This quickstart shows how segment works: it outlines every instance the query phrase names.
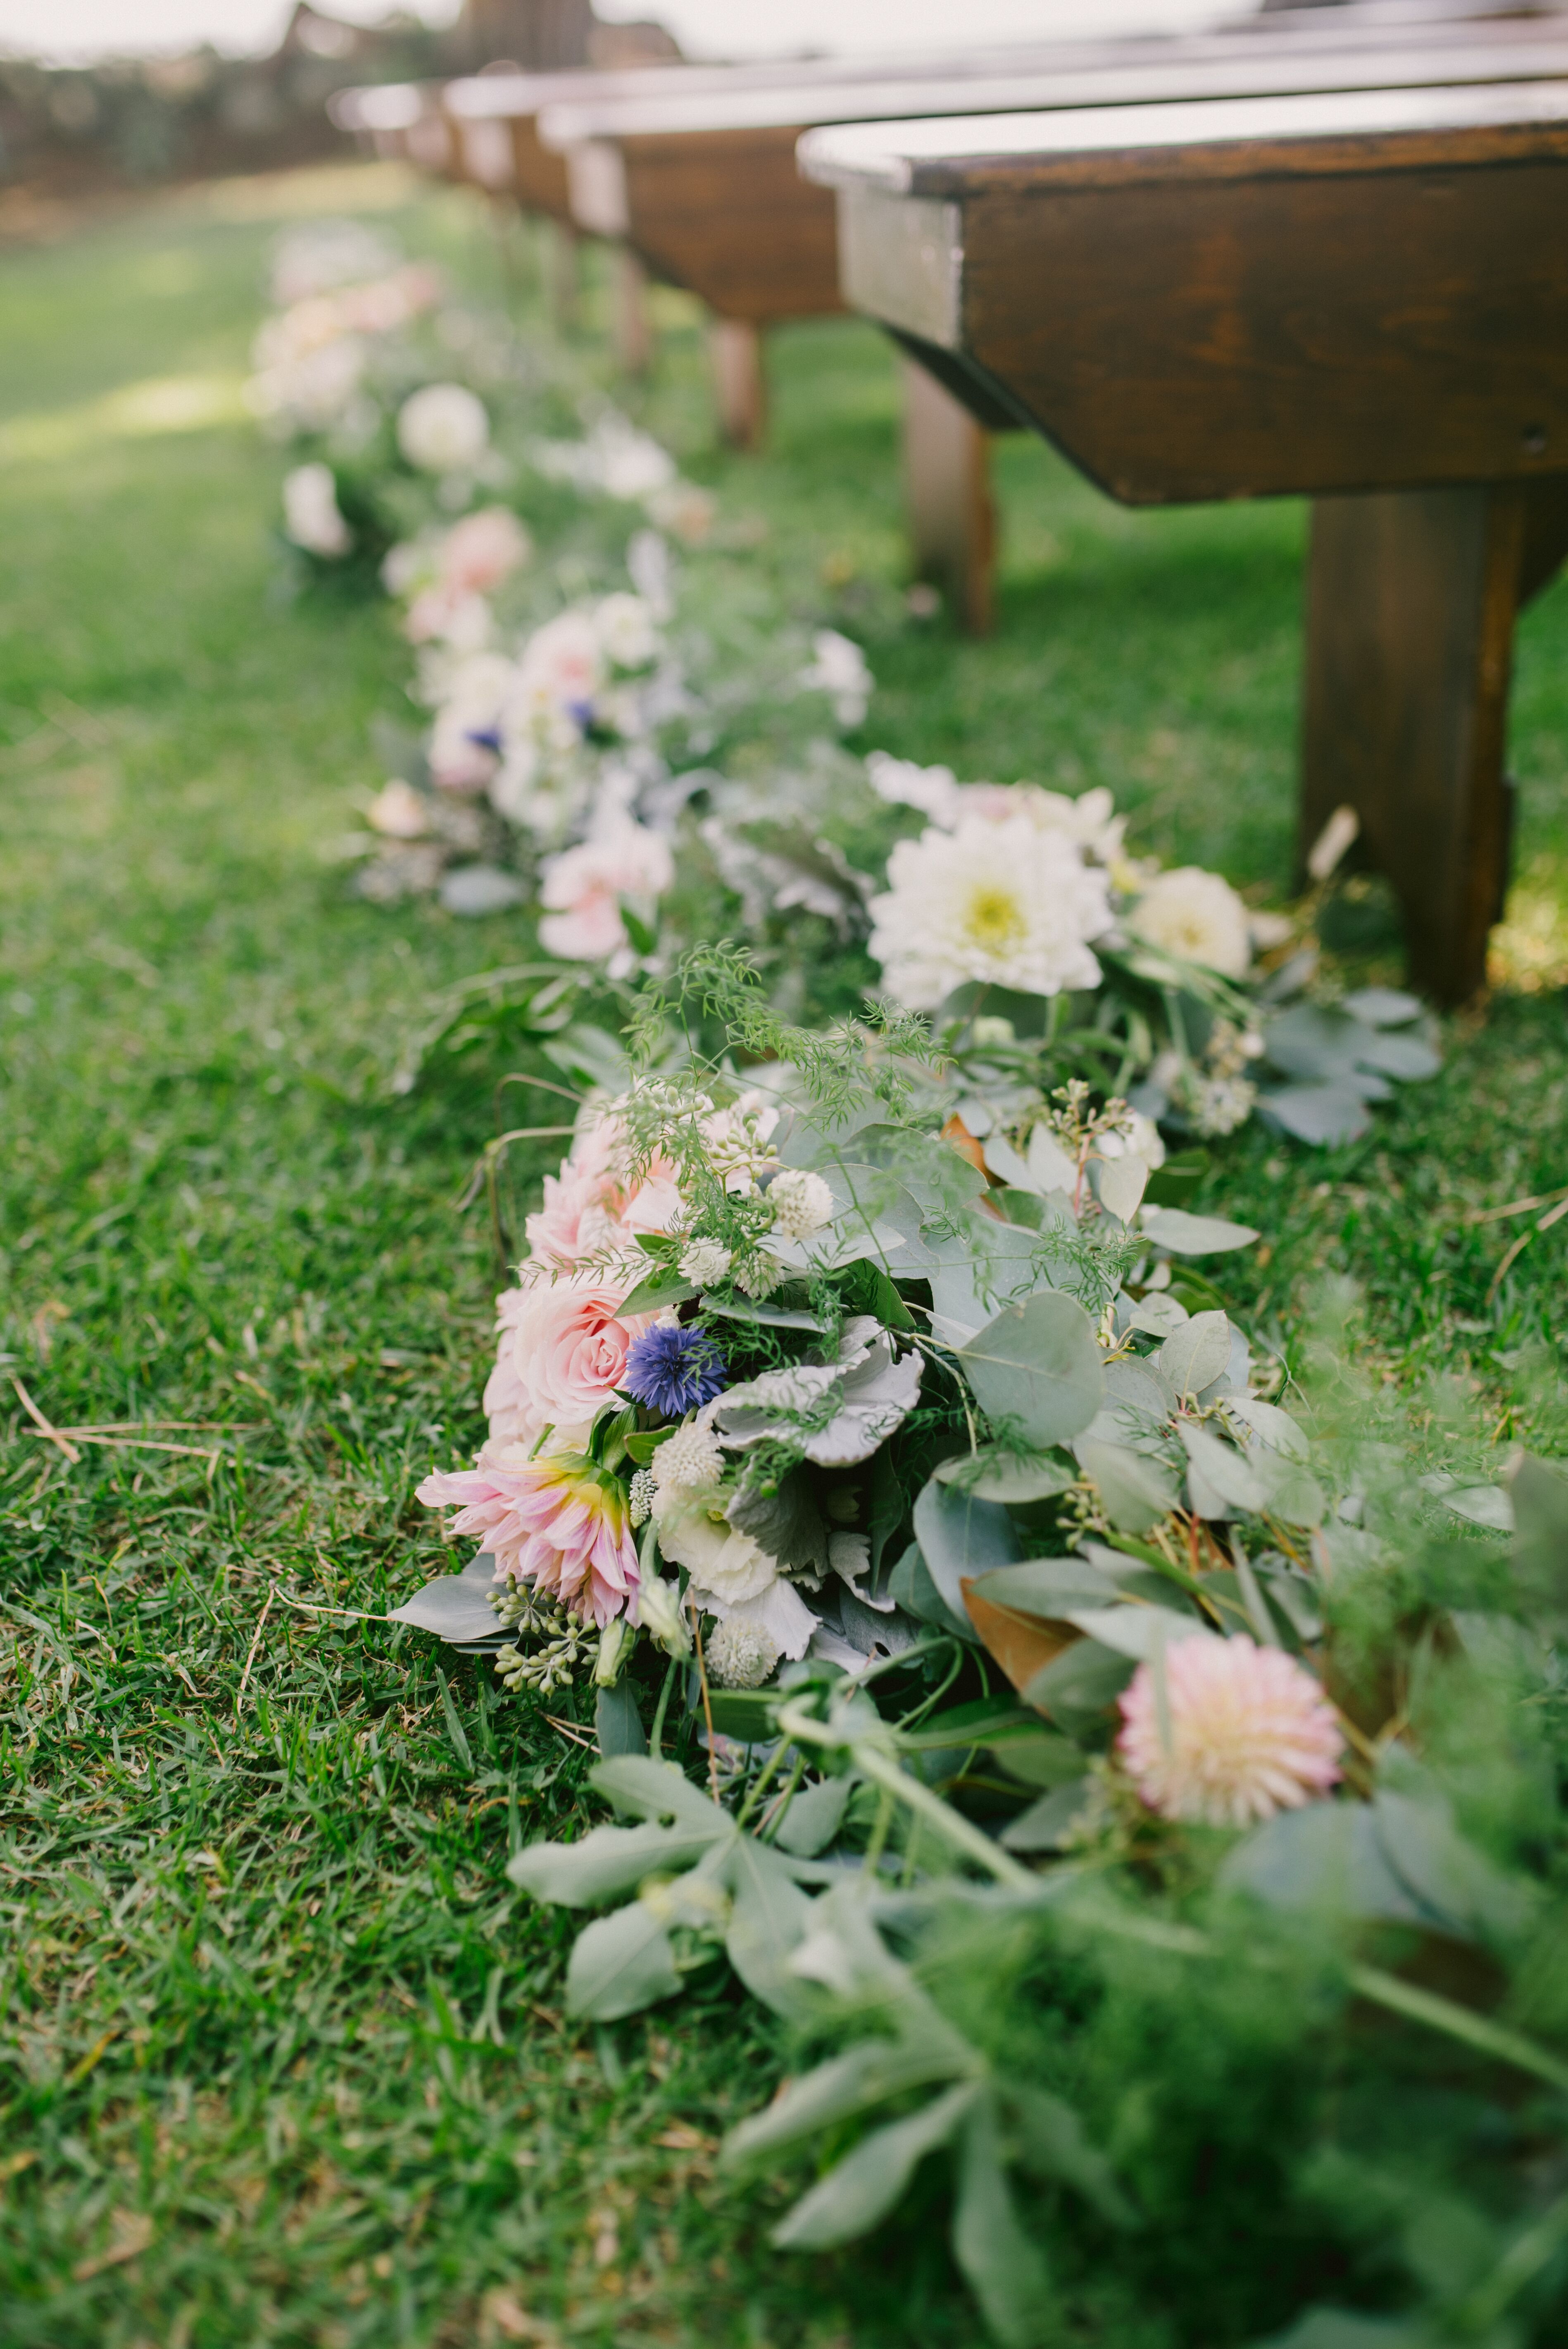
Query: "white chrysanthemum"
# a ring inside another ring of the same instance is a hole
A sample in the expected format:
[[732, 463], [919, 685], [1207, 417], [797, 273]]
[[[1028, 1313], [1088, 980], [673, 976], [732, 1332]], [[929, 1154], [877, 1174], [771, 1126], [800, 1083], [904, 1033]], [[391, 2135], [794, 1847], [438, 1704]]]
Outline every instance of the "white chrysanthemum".
[[870, 901], [874, 927], [869, 947], [893, 997], [913, 1009], [932, 1009], [960, 983], [979, 980], [1040, 996], [1098, 986], [1102, 973], [1088, 943], [1111, 926], [1108, 876], [1087, 866], [1079, 847], [1060, 830], [1039, 830], [1023, 814], [999, 822], [966, 817], [951, 834], [935, 829], [895, 845], [888, 864], [889, 890]]
[[337, 558], [349, 553], [353, 537], [337, 504], [335, 478], [330, 466], [324, 462], [312, 462], [294, 469], [284, 479], [283, 489], [285, 535], [298, 547], [322, 557]]
[[710, 1431], [692, 1423], [681, 1427], [655, 1451], [652, 1470], [653, 1480], [658, 1491], [692, 1495], [713, 1489], [719, 1483], [723, 1469], [723, 1454], [717, 1438]]
[[706, 1642], [706, 1661], [710, 1677], [722, 1686], [738, 1689], [757, 1688], [765, 1683], [778, 1665], [781, 1650], [765, 1629], [744, 1620], [733, 1619], [718, 1623]]
[[490, 435], [489, 418], [483, 403], [468, 388], [453, 383], [430, 384], [411, 396], [398, 414], [397, 434], [399, 449], [407, 461], [420, 471], [444, 475], [471, 469], [487, 450]]
[[801, 1242], [830, 1222], [834, 1210], [833, 1194], [825, 1179], [817, 1173], [798, 1169], [786, 1169], [776, 1176], [766, 1193], [777, 1229], [785, 1238]]
[[701, 1287], [707, 1287], [724, 1278], [730, 1267], [731, 1252], [718, 1240], [712, 1238], [696, 1238], [690, 1243], [680, 1257], [679, 1268], [686, 1278]]
[[1323, 1795], [1339, 1779], [1343, 1740], [1335, 1714], [1317, 1682], [1300, 1664], [1278, 1649], [1260, 1649], [1244, 1634], [1223, 1640], [1198, 1633], [1177, 1640], [1164, 1651], [1160, 1682], [1149, 1663], [1141, 1664], [1119, 1702], [1123, 1722], [1117, 1747], [1142, 1800], [1162, 1816], [1239, 1828]]
[[1128, 926], [1142, 938], [1173, 955], [1236, 979], [1245, 976], [1252, 957], [1248, 911], [1239, 895], [1222, 876], [1197, 867], [1182, 867], [1161, 873], [1148, 885], [1128, 917]]

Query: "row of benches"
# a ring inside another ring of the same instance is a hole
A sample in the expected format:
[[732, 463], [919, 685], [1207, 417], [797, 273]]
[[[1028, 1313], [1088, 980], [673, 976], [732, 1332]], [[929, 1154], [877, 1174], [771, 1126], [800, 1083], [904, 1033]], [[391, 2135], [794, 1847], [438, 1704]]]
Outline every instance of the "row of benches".
[[337, 119], [367, 139], [615, 243], [640, 266], [709, 304], [727, 428], [744, 440], [762, 429], [761, 333], [774, 322], [852, 307], [882, 322], [909, 356], [908, 462], [917, 564], [943, 577], [971, 626], [988, 618], [992, 528], [985, 436], [1011, 428], [1040, 431], [1114, 498], [1134, 504], [1298, 494], [1315, 501], [1307, 583], [1301, 832], [1304, 851], [1336, 807], [1357, 810], [1363, 853], [1400, 897], [1412, 978], [1442, 1002], [1462, 1002], [1483, 982], [1488, 935], [1506, 892], [1511, 798], [1504, 764], [1514, 617], [1568, 554], [1568, 16], [1554, 8], [1371, 1], [1268, 14], [1196, 36], [1057, 43], [969, 54], [529, 78], [500, 70], [446, 88], [347, 93]]

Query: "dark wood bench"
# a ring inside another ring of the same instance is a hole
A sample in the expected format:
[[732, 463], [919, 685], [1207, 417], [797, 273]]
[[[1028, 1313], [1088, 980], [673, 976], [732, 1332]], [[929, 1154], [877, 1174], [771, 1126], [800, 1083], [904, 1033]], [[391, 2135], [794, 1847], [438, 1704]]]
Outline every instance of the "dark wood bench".
[[1341, 804], [1357, 810], [1366, 852], [1400, 896], [1413, 978], [1442, 1002], [1460, 1003], [1479, 987], [1506, 885], [1510, 824], [1503, 746], [1515, 613], [1556, 570], [1568, 543], [1568, 89], [1564, 79], [1051, 112], [817, 129], [801, 141], [802, 171], [838, 197], [841, 285], [851, 304], [889, 326], [958, 396], [1044, 434], [1110, 495], [1132, 505], [1303, 493], [1315, 500], [1308, 580], [1301, 828], [1304, 848]]
[[[587, 230], [628, 243], [654, 274], [699, 294], [714, 313], [714, 372], [724, 429], [743, 446], [760, 436], [765, 407], [760, 335], [781, 319], [829, 315], [842, 307], [830, 191], [799, 176], [793, 155], [803, 129], [853, 113], [859, 118], [989, 112], [1041, 105], [1117, 106], [1189, 98], [1568, 75], [1568, 22], [1560, 17], [1481, 19], [1458, 11], [1347, 7], [1285, 12], [1208, 36], [1053, 43], [946, 61], [946, 74], [900, 72], [873, 89], [820, 71], [810, 82], [676, 87], [675, 76], [644, 77], [635, 88], [554, 102], [537, 118], [536, 139], [568, 164], [573, 214]], [[917, 570], [943, 583], [965, 625], [981, 630], [990, 619], [994, 529], [985, 428], [1007, 429], [1011, 412], [972, 398], [973, 417], [945, 396], [933, 377], [912, 369], [905, 381], [905, 471]]]

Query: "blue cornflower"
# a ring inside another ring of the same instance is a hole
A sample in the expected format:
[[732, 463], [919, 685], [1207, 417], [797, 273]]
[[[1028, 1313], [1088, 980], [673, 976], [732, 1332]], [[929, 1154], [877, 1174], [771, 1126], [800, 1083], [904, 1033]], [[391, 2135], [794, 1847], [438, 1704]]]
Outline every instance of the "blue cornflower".
[[664, 1326], [652, 1328], [635, 1338], [628, 1348], [620, 1386], [637, 1402], [675, 1420], [711, 1400], [725, 1389], [727, 1367], [713, 1340], [705, 1331], [696, 1327]]

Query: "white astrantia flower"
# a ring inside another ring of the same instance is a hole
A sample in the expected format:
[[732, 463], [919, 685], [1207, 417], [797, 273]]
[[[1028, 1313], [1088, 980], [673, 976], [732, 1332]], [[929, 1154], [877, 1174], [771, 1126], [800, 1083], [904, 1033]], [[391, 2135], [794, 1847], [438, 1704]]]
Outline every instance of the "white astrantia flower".
[[1079, 846], [1060, 830], [1041, 830], [1021, 813], [998, 822], [967, 815], [951, 834], [934, 828], [916, 840], [897, 843], [888, 861], [889, 889], [870, 901], [874, 927], [869, 945], [893, 998], [913, 1009], [931, 1009], [959, 984], [976, 980], [1040, 996], [1099, 986], [1102, 971], [1089, 944], [1112, 926], [1107, 874], [1086, 864]]
[[1251, 935], [1247, 907], [1234, 890], [1218, 874], [1194, 866], [1162, 871], [1146, 886], [1126, 920], [1128, 927], [1140, 937], [1172, 955], [1236, 979], [1244, 977], [1251, 962]]
[[430, 384], [411, 396], [399, 412], [397, 428], [397, 444], [406, 460], [418, 470], [441, 476], [471, 470], [484, 453], [490, 440], [489, 418], [483, 404], [468, 388], [453, 383]]
[[679, 1258], [679, 1268], [685, 1278], [704, 1288], [708, 1287], [724, 1278], [730, 1267], [732, 1254], [720, 1241], [711, 1238], [697, 1238], [691, 1241]]
[[780, 1649], [766, 1628], [739, 1618], [719, 1622], [706, 1644], [705, 1659], [710, 1677], [721, 1686], [738, 1689], [758, 1688], [768, 1681], [779, 1661]]
[[335, 478], [328, 463], [314, 462], [295, 468], [286, 476], [283, 487], [285, 536], [304, 551], [326, 558], [340, 558], [350, 551], [353, 536], [337, 505]]
[[651, 1473], [657, 1490], [688, 1495], [710, 1490], [719, 1483], [723, 1469], [723, 1454], [717, 1437], [708, 1429], [694, 1423], [684, 1425], [655, 1450]]
[[801, 1242], [830, 1222], [834, 1210], [834, 1200], [830, 1185], [820, 1174], [801, 1169], [786, 1169], [775, 1176], [766, 1194], [776, 1228], [784, 1238]]

